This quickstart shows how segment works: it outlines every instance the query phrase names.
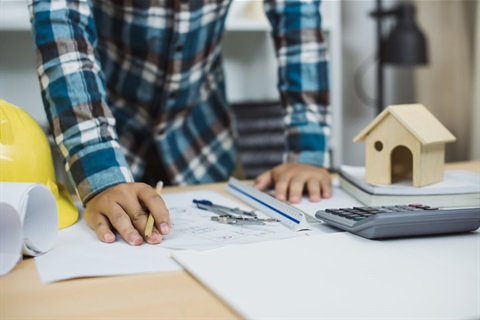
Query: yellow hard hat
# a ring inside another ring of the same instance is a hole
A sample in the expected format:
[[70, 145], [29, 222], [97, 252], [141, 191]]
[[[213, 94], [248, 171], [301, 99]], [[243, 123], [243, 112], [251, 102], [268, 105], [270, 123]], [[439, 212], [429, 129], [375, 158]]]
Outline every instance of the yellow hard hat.
[[51, 150], [47, 139], [42, 129], [30, 115], [20, 108], [0, 99], [0, 181], [5, 182], [24, 182], [43, 183], [48, 187], [56, 199], [58, 209], [59, 221], [59, 229], [67, 227], [75, 223], [78, 218], [78, 211], [75, 206], [71, 196], [66, 187], [56, 181]]

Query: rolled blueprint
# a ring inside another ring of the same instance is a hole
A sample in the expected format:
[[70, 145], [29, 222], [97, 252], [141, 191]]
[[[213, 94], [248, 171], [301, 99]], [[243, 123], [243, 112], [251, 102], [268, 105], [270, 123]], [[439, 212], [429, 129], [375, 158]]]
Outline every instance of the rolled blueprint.
[[23, 244], [22, 235], [22, 227], [20, 217], [14, 207], [6, 203], [0, 203], [0, 276], [3, 276], [13, 269], [21, 258], [22, 244]]
[[[56, 239], [58, 230], [58, 211], [55, 197], [45, 185], [36, 183], [1, 182], [0, 185], [0, 203], [3, 205], [7, 204], [11, 206], [20, 218], [21, 226], [22, 251], [24, 255], [36, 256], [46, 252], [52, 248]], [[2, 230], [8, 227], [2, 225], [8, 221], [1, 220]], [[19, 235], [11, 235], [16, 237]], [[2, 206], [2, 212], [4, 211]]]

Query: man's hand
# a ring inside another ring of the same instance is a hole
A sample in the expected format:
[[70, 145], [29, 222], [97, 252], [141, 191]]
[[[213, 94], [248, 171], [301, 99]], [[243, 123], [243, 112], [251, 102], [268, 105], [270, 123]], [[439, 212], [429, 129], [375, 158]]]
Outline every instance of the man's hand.
[[266, 188], [275, 187], [275, 195], [278, 200], [286, 201], [288, 196], [288, 200], [292, 203], [299, 203], [302, 197], [304, 190], [308, 192], [310, 201], [317, 202], [322, 198], [329, 198], [331, 195], [331, 179], [328, 171], [324, 168], [306, 164], [296, 163], [287, 163], [275, 167], [259, 175], [255, 180], [255, 187], [260, 190], [265, 190]]
[[[162, 236], [169, 233], [171, 224], [168, 211], [163, 200], [156, 192], [153, 188], [143, 183], [124, 183], [108, 188], [95, 196], [87, 202], [84, 217], [89, 226], [96, 231], [98, 238], [103, 242], [111, 243], [115, 241], [115, 236], [114, 229], [117, 230], [124, 240], [131, 245], [138, 245], [142, 244], [144, 240], [151, 244], [157, 244], [161, 242]], [[155, 226], [151, 235], [147, 238], [144, 233], [149, 213], [152, 213], [155, 220]]]

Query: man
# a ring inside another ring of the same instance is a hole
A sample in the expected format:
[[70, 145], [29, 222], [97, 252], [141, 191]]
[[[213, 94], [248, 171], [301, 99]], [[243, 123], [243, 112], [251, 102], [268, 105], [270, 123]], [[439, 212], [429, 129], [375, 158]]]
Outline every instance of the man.
[[[115, 242], [115, 229], [131, 245], [160, 242], [171, 228], [167, 207], [151, 186], [154, 181], [162, 180], [168, 184], [179, 185], [224, 181], [230, 176], [237, 162], [234, 121], [231, 110], [226, 101], [222, 67], [221, 40], [230, 0], [35, 1], [29, 0], [43, 101], [55, 140], [65, 160], [65, 167], [85, 208], [85, 219], [103, 242]], [[328, 83], [324, 44], [320, 29], [319, 1], [265, 0], [265, 9], [273, 28], [272, 32], [279, 63], [279, 91], [285, 110], [286, 144], [285, 163], [256, 177], [256, 187], [261, 190], [273, 186], [278, 199], [298, 202], [304, 190], [308, 191], [311, 201], [330, 195], [330, 180], [325, 168], [328, 164]], [[145, 237], [144, 232], [149, 211], [155, 219], [155, 228], [151, 236]]]

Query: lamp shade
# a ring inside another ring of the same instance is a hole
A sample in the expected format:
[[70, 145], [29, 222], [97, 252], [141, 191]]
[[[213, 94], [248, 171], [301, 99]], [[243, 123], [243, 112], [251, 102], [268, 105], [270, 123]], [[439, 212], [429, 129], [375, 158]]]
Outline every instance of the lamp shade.
[[406, 3], [399, 6], [395, 11], [398, 18], [398, 22], [387, 38], [382, 41], [383, 42], [381, 54], [383, 62], [385, 63], [409, 66], [410, 65], [427, 64], [427, 46], [425, 37], [415, 22], [415, 9], [413, 5], [408, 3]]

